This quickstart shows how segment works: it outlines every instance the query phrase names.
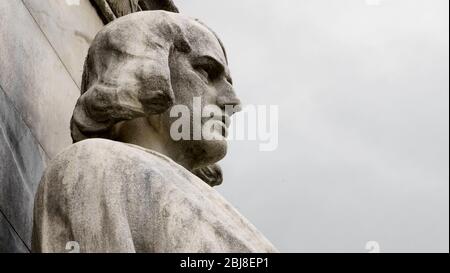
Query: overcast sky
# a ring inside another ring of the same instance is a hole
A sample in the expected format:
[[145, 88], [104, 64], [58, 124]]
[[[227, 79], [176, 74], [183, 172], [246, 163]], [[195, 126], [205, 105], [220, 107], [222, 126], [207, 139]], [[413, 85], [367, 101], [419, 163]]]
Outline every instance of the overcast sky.
[[227, 49], [237, 93], [246, 104], [280, 105], [279, 146], [275, 152], [260, 152], [256, 142], [232, 141], [228, 157], [222, 162], [226, 181], [218, 190], [265, 234], [281, 251], [304, 252], [340, 251], [365, 252], [366, 241], [378, 241], [382, 251], [449, 251], [449, 62], [449, 0], [188, 0], [177, 0], [177, 4], [182, 12], [199, 18], [213, 28], [223, 40]]

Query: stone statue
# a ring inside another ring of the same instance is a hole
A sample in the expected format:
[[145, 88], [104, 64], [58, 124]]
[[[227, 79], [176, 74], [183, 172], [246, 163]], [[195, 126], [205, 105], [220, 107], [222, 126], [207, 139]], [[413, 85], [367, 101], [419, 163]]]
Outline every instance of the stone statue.
[[[40, 183], [35, 202], [32, 248], [34, 252], [64, 252], [67, 242], [78, 242], [81, 252], [277, 252], [272, 244], [250, 223], [210, 186], [198, 177], [212, 178], [209, 184], [216, 184], [215, 173], [221, 173], [216, 163], [226, 155], [227, 148], [226, 135], [230, 115], [227, 106], [239, 107], [240, 103], [234, 92], [224, 47], [215, 34], [202, 23], [183, 15], [162, 11], [144, 11], [122, 17], [109, 24], [97, 35], [90, 48], [84, 70], [82, 93], [75, 108], [71, 126], [74, 143], [50, 162]], [[208, 122], [218, 125], [206, 133], [215, 137], [210, 140], [174, 140], [169, 131], [175, 119], [169, 114], [176, 105], [184, 105], [194, 114], [193, 98], [201, 98], [202, 104], [212, 106], [221, 113], [220, 117], [202, 117], [200, 126]]]

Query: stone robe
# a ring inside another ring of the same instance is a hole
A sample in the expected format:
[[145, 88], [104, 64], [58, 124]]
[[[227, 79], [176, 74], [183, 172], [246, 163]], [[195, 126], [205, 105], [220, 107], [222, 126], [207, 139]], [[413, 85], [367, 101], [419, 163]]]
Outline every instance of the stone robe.
[[181, 252], [277, 252], [271, 243], [215, 190], [190, 172], [167, 157], [155, 152], [133, 145], [101, 139], [89, 139], [70, 146], [50, 162], [42, 179], [36, 197], [35, 204], [32, 248], [34, 252], [66, 252], [66, 243], [74, 241], [79, 244], [81, 252], [152, 252], [156, 253]]

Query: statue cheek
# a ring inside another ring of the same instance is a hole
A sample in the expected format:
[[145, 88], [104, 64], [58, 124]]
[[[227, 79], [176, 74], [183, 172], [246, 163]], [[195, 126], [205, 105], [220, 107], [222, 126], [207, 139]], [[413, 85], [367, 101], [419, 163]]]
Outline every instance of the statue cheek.
[[159, 114], [164, 112], [172, 106], [174, 102], [174, 98], [173, 95], [169, 94], [165, 91], [161, 90], [155, 90], [150, 92], [146, 91], [143, 92], [139, 91], [140, 101], [142, 103], [144, 110], [147, 114]]
[[140, 102], [141, 103], [146, 114], [158, 114], [162, 113], [168, 109], [174, 104], [175, 98], [174, 92], [170, 82], [170, 78], [166, 75], [146, 75], [146, 78], [141, 77], [141, 83], [139, 87], [138, 93], [138, 97]]

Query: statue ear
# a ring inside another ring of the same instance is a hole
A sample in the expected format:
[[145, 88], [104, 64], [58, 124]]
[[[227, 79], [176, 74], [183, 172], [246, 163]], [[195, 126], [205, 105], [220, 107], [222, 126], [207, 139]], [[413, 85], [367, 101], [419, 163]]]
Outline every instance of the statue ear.
[[217, 164], [213, 164], [203, 168], [195, 169], [192, 173], [201, 179], [206, 183], [212, 187], [221, 185], [223, 182], [223, 175], [221, 167]]

